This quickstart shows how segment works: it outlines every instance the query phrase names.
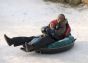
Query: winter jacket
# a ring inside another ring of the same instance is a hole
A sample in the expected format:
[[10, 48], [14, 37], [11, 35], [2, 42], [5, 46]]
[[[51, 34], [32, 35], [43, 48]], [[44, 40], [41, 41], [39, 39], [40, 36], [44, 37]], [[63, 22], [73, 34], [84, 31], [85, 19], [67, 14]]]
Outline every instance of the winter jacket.
[[[62, 21], [58, 23], [57, 20], [52, 20], [49, 24], [48, 26], [42, 27], [41, 31], [43, 31], [41, 32], [47, 35], [51, 36], [56, 39], [60, 39], [64, 38], [64, 37], [69, 35], [71, 31], [71, 29], [69, 25], [67, 20]], [[52, 25], [53, 29], [50, 28], [50, 25]]]
[[[67, 20], [62, 21], [58, 23], [57, 20], [54, 20], [50, 22], [49, 26], [49, 28], [51, 24], [52, 25], [54, 29], [54, 32], [53, 37], [57, 39], [61, 38], [63, 35], [64, 37], [64, 35], [66, 32], [66, 25], [68, 24]], [[70, 29], [69, 32], [67, 33], [70, 33]]]

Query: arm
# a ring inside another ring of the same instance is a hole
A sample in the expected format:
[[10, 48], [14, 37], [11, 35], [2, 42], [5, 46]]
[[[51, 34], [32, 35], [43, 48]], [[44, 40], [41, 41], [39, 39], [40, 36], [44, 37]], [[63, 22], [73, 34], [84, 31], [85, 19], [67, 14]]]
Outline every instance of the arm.
[[66, 29], [66, 24], [67, 23], [64, 22], [60, 23], [60, 25], [57, 25], [60, 27], [56, 30], [55, 31], [55, 35], [56, 35], [60, 36], [64, 34]]
[[50, 23], [49, 27], [50, 29], [54, 29], [54, 27], [55, 27], [53, 23]]

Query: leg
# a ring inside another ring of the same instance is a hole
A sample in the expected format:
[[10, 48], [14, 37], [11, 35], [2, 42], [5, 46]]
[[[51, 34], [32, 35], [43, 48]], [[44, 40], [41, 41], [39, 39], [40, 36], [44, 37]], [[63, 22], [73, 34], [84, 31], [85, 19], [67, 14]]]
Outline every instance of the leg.
[[[35, 38], [29, 43], [24, 44], [26, 45], [26, 49], [28, 52], [31, 51], [41, 48], [46, 47], [50, 44], [56, 41], [49, 36], [45, 36], [45, 37], [40, 38], [42, 37], [38, 38], [39, 39], [34, 42], [33, 40], [37, 38]], [[33, 41], [33, 42], [32, 43], [32, 41]]]
[[56, 41], [49, 36], [44, 36], [46, 37], [40, 38], [41, 39], [37, 42], [36, 42], [32, 44], [38, 48], [45, 47], [46, 47], [50, 44]]
[[24, 45], [26, 41], [28, 43], [29, 42], [35, 37], [33, 36], [31, 37], [16, 37], [12, 38], [14, 45], [15, 46]]
[[12, 45], [17, 46], [25, 44], [26, 41], [27, 43], [31, 41], [34, 37], [35, 36], [27, 37], [17, 37], [9, 38], [8, 36], [4, 35], [5, 39], [10, 47]]

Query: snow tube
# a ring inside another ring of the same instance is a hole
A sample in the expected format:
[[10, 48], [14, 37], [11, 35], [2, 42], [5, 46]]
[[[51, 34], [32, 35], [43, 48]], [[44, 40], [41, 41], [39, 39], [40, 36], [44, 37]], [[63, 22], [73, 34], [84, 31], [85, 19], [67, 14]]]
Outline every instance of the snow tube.
[[37, 53], [48, 54], [53, 54], [61, 52], [68, 50], [74, 46], [74, 43], [76, 39], [72, 36], [70, 34], [69, 36], [64, 38], [64, 39], [57, 41], [49, 45], [45, 48], [41, 48], [38, 50], [36, 50]]

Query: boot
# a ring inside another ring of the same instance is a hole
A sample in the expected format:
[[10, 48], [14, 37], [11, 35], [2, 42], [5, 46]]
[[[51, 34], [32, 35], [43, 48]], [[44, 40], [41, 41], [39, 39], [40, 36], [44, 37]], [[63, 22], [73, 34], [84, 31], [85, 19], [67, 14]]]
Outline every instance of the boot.
[[5, 33], [4, 37], [8, 45], [11, 46], [13, 43], [14, 42], [10, 39], [12, 38], [9, 38]]
[[25, 44], [22, 45], [24, 46], [20, 48], [21, 50], [26, 52], [25, 45]]
[[20, 48], [21, 50], [26, 52], [26, 49], [22, 47]]
[[30, 52], [35, 50], [33, 45], [29, 44], [30, 43], [25, 42], [25, 46], [26, 52]]

